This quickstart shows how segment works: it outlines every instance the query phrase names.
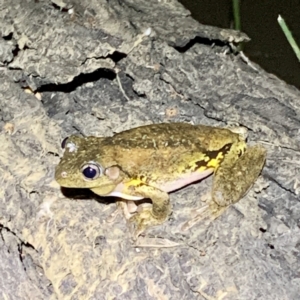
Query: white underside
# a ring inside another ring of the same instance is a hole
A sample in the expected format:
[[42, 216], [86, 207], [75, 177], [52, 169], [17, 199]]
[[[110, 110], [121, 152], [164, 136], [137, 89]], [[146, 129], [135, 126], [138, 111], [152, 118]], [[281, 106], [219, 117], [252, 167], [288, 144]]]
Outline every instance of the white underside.
[[141, 197], [128, 195], [118, 191], [114, 191], [109, 194], [104, 196], [107, 197], [105, 196], [110, 196], [119, 197], [126, 200], [138, 201], [139, 200], [144, 199], [144, 197]]
[[[187, 174], [176, 180], [168, 182], [162, 185], [154, 185], [152, 184], [150, 185], [159, 189], [168, 193], [179, 189], [192, 183], [200, 180], [208, 176], [213, 173], [213, 169], [209, 169], [202, 172], [195, 172], [191, 174]], [[122, 198], [126, 200], [130, 200], [135, 201], [143, 199], [145, 197], [133, 196], [122, 193], [123, 188], [124, 190], [124, 185], [125, 184], [121, 183], [120, 184], [116, 186], [115, 190], [105, 196], [113, 196]]]

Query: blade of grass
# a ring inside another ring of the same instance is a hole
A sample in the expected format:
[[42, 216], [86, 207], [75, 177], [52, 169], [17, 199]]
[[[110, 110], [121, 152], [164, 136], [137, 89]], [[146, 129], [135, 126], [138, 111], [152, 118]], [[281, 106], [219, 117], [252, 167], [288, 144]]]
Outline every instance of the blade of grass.
[[241, 27], [240, 10], [240, 0], [232, 0], [233, 9], [234, 19], [234, 29], [237, 30], [241, 31]]
[[281, 28], [285, 35], [293, 50], [297, 57], [298, 61], [300, 61], [300, 50], [296, 42], [293, 37], [291, 32], [285, 22], [283, 18], [279, 15], [277, 20]]

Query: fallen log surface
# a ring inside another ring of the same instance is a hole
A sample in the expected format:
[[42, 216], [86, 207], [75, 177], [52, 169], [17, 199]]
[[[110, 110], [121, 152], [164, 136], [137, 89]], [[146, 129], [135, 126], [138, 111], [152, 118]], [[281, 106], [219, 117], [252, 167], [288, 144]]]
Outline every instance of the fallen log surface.
[[[202, 25], [191, 18], [190, 13], [174, 0], [166, 1], [125, 0], [121, 1], [83, 0], [79, 1], [43, 0], [38, 1], [2, 0], [0, 4], [0, 114], [1, 118], [0, 149], [1, 190], [0, 195], [0, 290], [2, 299], [255, 299], [299, 299], [300, 206], [299, 202], [300, 184], [300, 92], [253, 63], [245, 61], [242, 55], [232, 50], [231, 44], [249, 40], [247, 35], [233, 31]], [[268, 151], [266, 166], [252, 189], [242, 200], [228, 208], [224, 214], [212, 222], [198, 223], [184, 232], [181, 228], [203, 204], [202, 200], [211, 188], [211, 178], [171, 194], [173, 213], [170, 219], [162, 225], [149, 229], [136, 247], [123, 217], [118, 215], [112, 223], [105, 222], [115, 209], [115, 199], [102, 198], [76, 190], [67, 198], [54, 179], [54, 170], [62, 153], [61, 140], [71, 134], [105, 136], [140, 125], [161, 122], [188, 122], [218, 126], [238, 124], [248, 129], [250, 142], [262, 144]]]

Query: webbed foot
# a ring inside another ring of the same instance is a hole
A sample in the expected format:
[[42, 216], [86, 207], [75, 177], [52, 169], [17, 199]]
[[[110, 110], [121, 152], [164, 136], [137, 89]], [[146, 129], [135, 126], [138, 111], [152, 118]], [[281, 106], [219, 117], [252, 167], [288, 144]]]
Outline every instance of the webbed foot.
[[152, 207], [144, 207], [142, 211], [139, 212], [130, 218], [129, 220], [132, 226], [133, 236], [135, 240], [137, 239], [139, 235], [145, 231], [148, 228], [153, 226], [162, 224], [165, 220], [165, 218], [161, 219], [154, 217]]
[[188, 230], [197, 224], [206, 220], [212, 221], [219, 217], [219, 216], [223, 214], [227, 207], [223, 207], [219, 205], [212, 201], [210, 203], [206, 204], [192, 213], [192, 218], [181, 226], [181, 230], [186, 231]]

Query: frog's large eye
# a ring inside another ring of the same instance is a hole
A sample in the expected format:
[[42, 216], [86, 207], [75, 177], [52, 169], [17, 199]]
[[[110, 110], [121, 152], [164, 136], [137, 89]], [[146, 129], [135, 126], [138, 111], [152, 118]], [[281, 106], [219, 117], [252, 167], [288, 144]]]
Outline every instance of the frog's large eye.
[[103, 173], [103, 171], [100, 165], [96, 163], [92, 162], [90, 162], [82, 166], [82, 168], [81, 171], [86, 181], [87, 180], [94, 180], [101, 176]]

